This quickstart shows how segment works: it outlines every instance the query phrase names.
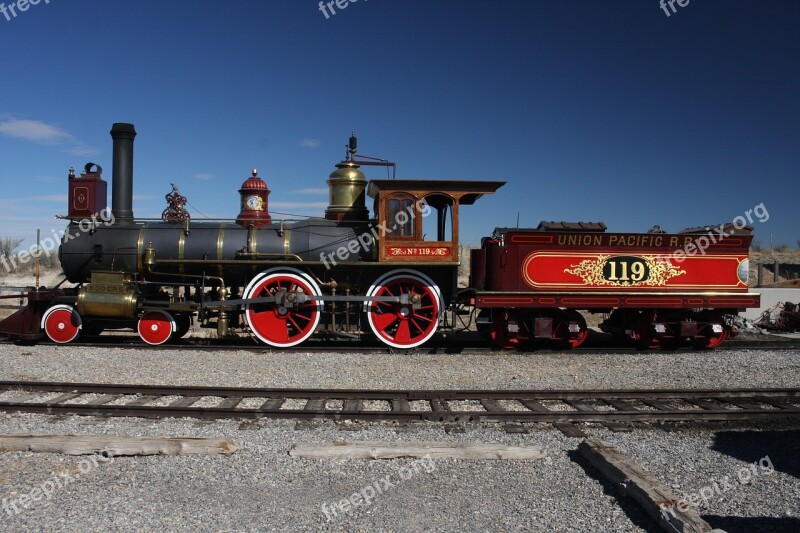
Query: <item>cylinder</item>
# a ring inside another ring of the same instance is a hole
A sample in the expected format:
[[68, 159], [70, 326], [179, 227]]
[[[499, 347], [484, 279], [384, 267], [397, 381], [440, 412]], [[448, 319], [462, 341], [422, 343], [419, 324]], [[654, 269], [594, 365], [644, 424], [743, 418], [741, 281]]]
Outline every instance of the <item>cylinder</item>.
[[112, 199], [112, 212], [116, 223], [121, 225], [133, 223], [134, 218], [132, 207], [133, 185], [133, 144], [136, 133], [133, 124], [123, 123], [114, 123], [110, 132], [113, 140]]
[[106, 272], [94, 271], [91, 275], [91, 282], [83, 286], [78, 292], [77, 307], [79, 313], [83, 316], [89, 316], [106, 318], [129, 319], [135, 318], [137, 310], [138, 298], [136, 288], [131, 281], [131, 275], [118, 272]]

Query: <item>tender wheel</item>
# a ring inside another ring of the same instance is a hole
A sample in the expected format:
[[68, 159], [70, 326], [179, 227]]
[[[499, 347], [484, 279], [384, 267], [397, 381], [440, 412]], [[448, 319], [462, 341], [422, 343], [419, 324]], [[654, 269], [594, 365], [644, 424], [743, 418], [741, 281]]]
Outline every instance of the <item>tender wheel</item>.
[[652, 349], [660, 348], [662, 344], [661, 340], [655, 337], [654, 325], [653, 325], [650, 314], [644, 312], [637, 323], [636, 332], [636, 342], [641, 348]]
[[[729, 338], [729, 332], [725, 327], [725, 322], [723, 317], [720, 313], [714, 312], [701, 312], [696, 320], [708, 323], [703, 333], [705, 337], [694, 341], [695, 346], [702, 349], [713, 349], [719, 346]], [[715, 328], [719, 330], [715, 332]]]
[[54, 306], [47, 310], [42, 318], [41, 325], [46, 334], [53, 342], [60, 343], [68, 343], [76, 339], [80, 333], [83, 325], [81, 318], [77, 311], [71, 306], [62, 304]]
[[368, 297], [398, 297], [402, 295], [408, 295], [410, 303], [406, 304], [397, 302], [371, 301], [365, 302], [367, 317], [372, 330], [379, 340], [390, 346], [403, 349], [419, 346], [431, 338], [437, 329], [441, 310], [441, 298], [439, 288], [426, 276], [412, 271], [400, 272], [395, 271], [380, 278], [370, 289], [367, 294]]
[[291, 347], [303, 342], [314, 333], [321, 317], [322, 305], [319, 300], [303, 300], [298, 296], [321, 296], [321, 290], [313, 279], [296, 269], [283, 268], [278, 270], [268, 270], [253, 279], [242, 294], [244, 299], [274, 296], [284, 294], [287, 301], [277, 303], [273, 302], [246, 304], [245, 309], [246, 319], [254, 335], [264, 343], [277, 347]]
[[140, 337], [147, 343], [151, 345], [160, 345], [165, 343], [171, 339], [177, 327], [175, 320], [169, 313], [159, 310], [145, 312], [139, 320], [137, 328]]
[[728, 339], [728, 330], [724, 330], [717, 336], [709, 336], [704, 339], [695, 341], [695, 345], [699, 348], [706, 349], [713, 349], [721, 345], [724, 341]]
[[514, 349], [519, 347], [521, 343], [519, 332], [519, 322], [512, 326], [510, 324], [510, 314], [501, 310], [496, 310], [489, 335], [492, 342], [498, 347], [502, 349]]
[[569, 348], [577, 348], [588, 338], [588, 328], [585, 319], [578, 311], [572, 310], [568, 310], [563, 316], [556, 331], [554, 331], [554, 338], [563, 346]]

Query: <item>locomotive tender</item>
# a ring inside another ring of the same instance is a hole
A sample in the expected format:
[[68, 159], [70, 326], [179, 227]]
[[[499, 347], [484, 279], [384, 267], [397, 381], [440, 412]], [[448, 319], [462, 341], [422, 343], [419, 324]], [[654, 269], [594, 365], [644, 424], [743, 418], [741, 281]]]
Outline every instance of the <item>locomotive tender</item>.
[[[426, 342], [439, 330], [452, 329], [461, 315], [477, 316], [478, 330], [500, 347], [512, 348], [542, 338], [568, 348], [583, 344], [589, 331], [580, 310], [608, 315], [601, 328], [652, 349], [666, 343], [689, 340], [702, 347], [714, 347], [736, 333], [731, 320], [741, 308], [759, 306], [759, 295], [749, 293], [747, 286], [750, 228], [742, 228], [702, 249], [702, 254], [675, 254], [676, 249], [693, 247], [703, 232], [628, 234], [606, 233], [603, 223], [542, 223], [537, 229], [497, 228], [472, 254], [469, 287], [458, 288], [460, 207], [494, 192], [506, 182], [385, 179], [367, 181], [360, 166], [385, 164], [356, 154], [356, 137], [351, 137], [347, 153], [328, 179], [330, 201], [324, 217], [297, 221], [273, 220], [268, 208], [269, 189], [255, 169], [239, 190], [242, 208], [236, 219], [193, 221], [185, 209], [186, 200], [174, 186], [161, 220], [135, 219], [132, 211], [134, 126], [116, 122], [111, 131], [113, 142], [112, 204], [110, 221], [100, 224], [96, 216], [106, 208], [106, 185], [99, 166], [89, 162], [80, 178], [70, 171], [68, 225], [59, 253], [66, 280], [77, 285], [72, 288], [31, 288], [27, 306], [0, 323], [0, 335], [31, 342], [44, 337], [61, 344], [108, 329], [132, 328], [148, 344], [159, 345], [186, 334], [193, 321], [215, 329], [220, 338], [245, 330], [267, 345], [282, 347], [296, 346], [312, 336], [355, 337], [369, 332], [391, 348], [413, 348]], [[373, 217], [366, 206], [366, 196], [373, 198]]]

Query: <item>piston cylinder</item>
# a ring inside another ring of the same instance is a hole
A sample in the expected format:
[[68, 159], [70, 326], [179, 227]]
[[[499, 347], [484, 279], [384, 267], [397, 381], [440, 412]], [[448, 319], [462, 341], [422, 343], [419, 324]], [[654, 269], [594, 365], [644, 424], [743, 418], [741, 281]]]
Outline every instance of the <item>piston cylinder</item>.
[[80, 289], [77, 300], [77, 309], [80, 315], [102, 318], [127, 319], [135, 319], [137, 311], [137, 293], [129, 274], [117, 272], [102, 272], [94, 271], [91, 276], [91, 282]]

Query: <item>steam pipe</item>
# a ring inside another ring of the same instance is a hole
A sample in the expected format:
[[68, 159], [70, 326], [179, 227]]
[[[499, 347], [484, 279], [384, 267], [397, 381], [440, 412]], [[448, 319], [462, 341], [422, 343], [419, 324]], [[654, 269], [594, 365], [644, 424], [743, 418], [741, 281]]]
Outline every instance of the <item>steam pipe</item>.
[[110, 132], [113, 142], [112, 197], [112, 213], [117, 224], [132, 224], [134, 219], [132, 208], [133, 184], [133, 144], [136, 133], [133, 124], [123, 123], [114, 123]]

